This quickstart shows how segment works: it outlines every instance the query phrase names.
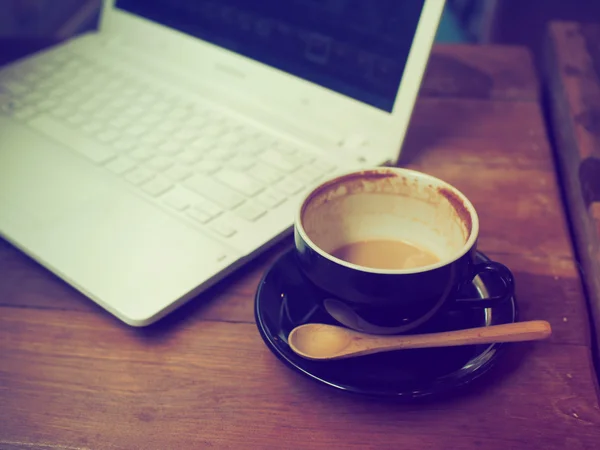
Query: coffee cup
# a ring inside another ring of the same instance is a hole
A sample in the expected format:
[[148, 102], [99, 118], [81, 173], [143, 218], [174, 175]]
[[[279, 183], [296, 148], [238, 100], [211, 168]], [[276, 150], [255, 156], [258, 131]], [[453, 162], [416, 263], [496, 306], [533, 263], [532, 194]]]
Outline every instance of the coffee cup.
[[[340, 320], [338, 314], [332, 315], [346, 325], [355, 328], [352, 324], [361, 323], [361, 330], [387, 334], [410, 332], [447, 308], [489, 308], [509, 299], [514, 294], [514, 280], [509, 269], [497, 262], [476, 263], [475, 258], [479, 229], [479, 218], [471, 202], [459, 190], [438, 178], [409, 169], [383, 167], [343, 174], [321, 184], [305, 197], [297, 214], [294, 227], [296, 254], [299, 266], [306, 279], [318, 289], [323, 299], [346, 316], [355, 315], [352, 319]], [[469, 298], [465, 295], [474, 278], [484, 274], [499, 278], [505, 288], [502, 294], [491, 298]]]

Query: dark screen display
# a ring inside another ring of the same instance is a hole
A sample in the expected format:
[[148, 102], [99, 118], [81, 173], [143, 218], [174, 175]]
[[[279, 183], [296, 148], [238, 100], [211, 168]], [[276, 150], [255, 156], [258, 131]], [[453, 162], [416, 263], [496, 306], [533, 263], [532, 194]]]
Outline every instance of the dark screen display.
[[116, 6], [121, 9], [204, 40], [381, 109], [391, 112], [422, 9], [425, 0], [171, 0], [116, 0]]

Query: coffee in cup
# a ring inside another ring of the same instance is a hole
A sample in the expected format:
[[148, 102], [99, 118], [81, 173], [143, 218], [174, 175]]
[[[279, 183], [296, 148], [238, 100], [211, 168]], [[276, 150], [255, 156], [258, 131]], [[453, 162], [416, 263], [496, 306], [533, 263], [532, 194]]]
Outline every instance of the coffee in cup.
[[[513, 296], [514, 284], [512, 274], [504, 265], [494, 262], [476, 264], [474, 260], [479, 229], [479, 221], [474, 207], [462, 193], [448, 183], [426, 174], [411, 170], [396, 168], [377, 168], [341, 175], [320, 185], [305, 197], [295, 221], [295, 245], [300, 267], [306, 278], [322, 292], [323, 298], [342, 304], [364, 323], [372, 324], [374, 329], [397, 333], [408, 332], [424, 323], [444, 308], [475, 307], [490, 307]], [[467, 299], [462, 294], [475, 277], [484, 272], [500, 278], [505, 287], [504, 295], [488, 299]]]
[[331, 253], [334, 257], [357, 265], [374, 268], [389, 269], [408, 269], [422, 266], [426, 266], [437, 262], [441, 259], [431, 251], [421, 246], [413, 244], [403, 240], [383, 239], [371, 239], [347, 244], [335, 250]]

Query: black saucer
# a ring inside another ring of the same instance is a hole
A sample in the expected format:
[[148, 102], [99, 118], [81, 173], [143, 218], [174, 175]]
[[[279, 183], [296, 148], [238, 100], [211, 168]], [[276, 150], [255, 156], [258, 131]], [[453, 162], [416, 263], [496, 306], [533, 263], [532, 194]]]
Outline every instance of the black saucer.
[[[294, 327], [309, 322], [339, 324], [327, 314], [318, 301], [319, 292], [305, 280], [297, 267], [293, 248], [278, 258], [265, 274], [258, 288], [255, 300], [255, 315], [257, 326], [264, 341], [274, 354], [293, 369], [314, 380], [338, 389], [367, 395], [393, 397], [409, 400], [438, 395], [468, 384], [485, 373], [492, 367], [507, 344], [498, 344], [398, 351], [336, 361], [309, 361], [295, 354], [288, 345], [287, 336]], [[501, 306], [490, 309], [472, 309], [442, 313], [414, 332], [416, 333], [442, 331], [515, 322], [517, 313], [514, 297]], [[483, 276], [473, 282], [472, 295], [484, 297], [495, 294], [504, 287]], [[477, 253], [478, 263], [489, 259], [481, 253]]]

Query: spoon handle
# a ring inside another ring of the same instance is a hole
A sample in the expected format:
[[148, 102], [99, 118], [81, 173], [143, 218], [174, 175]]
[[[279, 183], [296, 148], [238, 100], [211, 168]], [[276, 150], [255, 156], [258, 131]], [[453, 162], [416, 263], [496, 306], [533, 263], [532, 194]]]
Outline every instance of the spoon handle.
[[514, 342], [547, 339], [551, 334], [551, 325], [545, 321], [537, 320], [533, 321], [521, 322], [470, 329], [418, 335], [379, 337], [364, 339], [362, 343], [366, 350], [375, 352], [383, 350], [419, 348], [434, 347], [443, 347], [502, 342]]

